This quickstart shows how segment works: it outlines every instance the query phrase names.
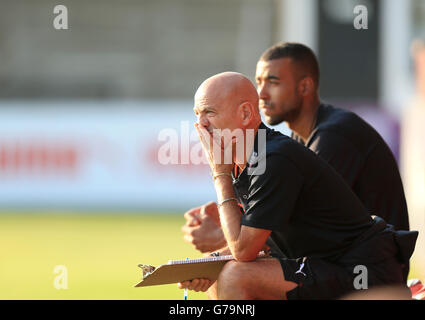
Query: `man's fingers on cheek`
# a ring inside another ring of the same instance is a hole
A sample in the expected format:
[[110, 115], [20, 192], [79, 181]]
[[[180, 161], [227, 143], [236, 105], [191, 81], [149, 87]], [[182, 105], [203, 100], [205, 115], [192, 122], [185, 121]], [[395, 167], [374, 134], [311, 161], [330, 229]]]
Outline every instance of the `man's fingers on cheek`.
[[201, 128], [197, 128], [197, 132], [200, 139], [201, 140], [205, 140], [206, 136], [205, 131], [206, 133], [206, 130]]
[[202, 144], [202, 145], [208, 149], [209, 149], [212, 142], [212, 138], [209, 134], [208, 131], [204, 130], [199, 133], [199, 137]]

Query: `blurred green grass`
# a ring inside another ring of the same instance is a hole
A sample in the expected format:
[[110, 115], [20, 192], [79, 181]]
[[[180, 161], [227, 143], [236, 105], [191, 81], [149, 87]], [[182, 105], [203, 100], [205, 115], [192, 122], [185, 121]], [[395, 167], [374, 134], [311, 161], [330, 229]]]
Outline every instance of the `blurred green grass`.
[[[17, 299], [91, 299], [100, 300], [119, 299], [162, 300], [183, 299], [183, 290], [178, 289], [176, 284], [137, 288], [133, 286], [141, 280], [142, 272], [137, 265], [141, 263], [156, 266], [167, 263], [170, 259], [196, 258], [203, 256], [182, 239], [181, 227], [185, 221], [182, 214], [167, 215], [163, 214], [77, 214], [60, 213], [56, 214], [35, 213], [27, 214], [10, 214], [0, 213], [0, 300]], [[68, 289], [55, 289], [54, 280], [57, 275], [54, 271], [56, 265], [65, 265], [68, 272]], [[423, 279], [423, 270], [412, 262], [410, 277]], [[206, 294], [189, 291], [189, 300], [207, 299]]]
[[[183, 215], [149, 214], [140, 215], [134, 214], [48, 214], [42, 213], [20, 214], [9, 214], [1, 213], [0, 218], [0, 241], [1, 245], [0, 262], [0, 299], [149, 299], [183, 299], [183, 290], [178, 289], [176, 284], [138, 288], [134, 288], [135, 284], [141, 280], [142, 272], [137, 265], [141, 263], [156, 266], [167, 263], [170, 259], [196, 258], [203, 256], [191, 246], [183, 241], [181, 227], [184, 222]], [[56, 265], [64, 265], [68, 272], [68, 289], [55, 289], [54, 280], [57, 275], [54, 271]], [[197, 293], [190, 291], [188, 299], [207, 299], [205, 293]]]

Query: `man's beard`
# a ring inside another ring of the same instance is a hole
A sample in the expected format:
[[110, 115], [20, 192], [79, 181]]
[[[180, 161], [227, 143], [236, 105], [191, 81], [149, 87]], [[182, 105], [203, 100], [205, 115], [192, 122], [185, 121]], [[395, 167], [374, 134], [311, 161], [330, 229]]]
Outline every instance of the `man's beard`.
[[297, 119], [300, 113], [301, 109], [299, 106], [297, 106], [283, 113], [279, 113], [272, 116], [265, 116], [266, 120], [269, 125], [274, 126], [279, 124], [283, 122], [286, 122], [290, 123]]

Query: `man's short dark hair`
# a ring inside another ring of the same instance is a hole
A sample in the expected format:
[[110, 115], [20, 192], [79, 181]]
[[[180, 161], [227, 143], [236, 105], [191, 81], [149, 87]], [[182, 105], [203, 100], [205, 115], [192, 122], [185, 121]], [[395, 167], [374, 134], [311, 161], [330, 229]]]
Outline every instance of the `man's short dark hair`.
[[285, 42], [281, 42], [274, 45], [265, 51], [260, 58], [260, 61], [267, 61], [284, 58], [290, 58], [296, 63], [308, 74], [312, 77], [318, 87], [319, 83], [320, 74], [319, 65], [317, 59], [313, 51], [308, 47], [302, 44], [298, 43]]

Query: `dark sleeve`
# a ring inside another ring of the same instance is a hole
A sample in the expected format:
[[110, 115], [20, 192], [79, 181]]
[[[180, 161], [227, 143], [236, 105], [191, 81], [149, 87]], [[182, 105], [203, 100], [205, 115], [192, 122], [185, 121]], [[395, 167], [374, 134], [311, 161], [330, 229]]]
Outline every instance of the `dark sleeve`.
[[310, 142], [308, 147], [317, 154], [335, 169], [344, 179], [351, 188], [353, 186], [364, 165], [364, 158], [362, 154], [352, 143], [342, 136], [335, 132], [323, 130], [324, 131], [318, 131]]
[[269, 230], [280, 229], [287, 223], [294, 211], [304, 180], [303, 176], [295, 165], [288, 159], [280, 155], [271, 155], [266, 157], [266, 169], [263, 174], [250, 176], [250, 186], [248, 190], [248, 196], [245, 214], [242, 218], [242, 224], [247, 226], [265, 229]]

